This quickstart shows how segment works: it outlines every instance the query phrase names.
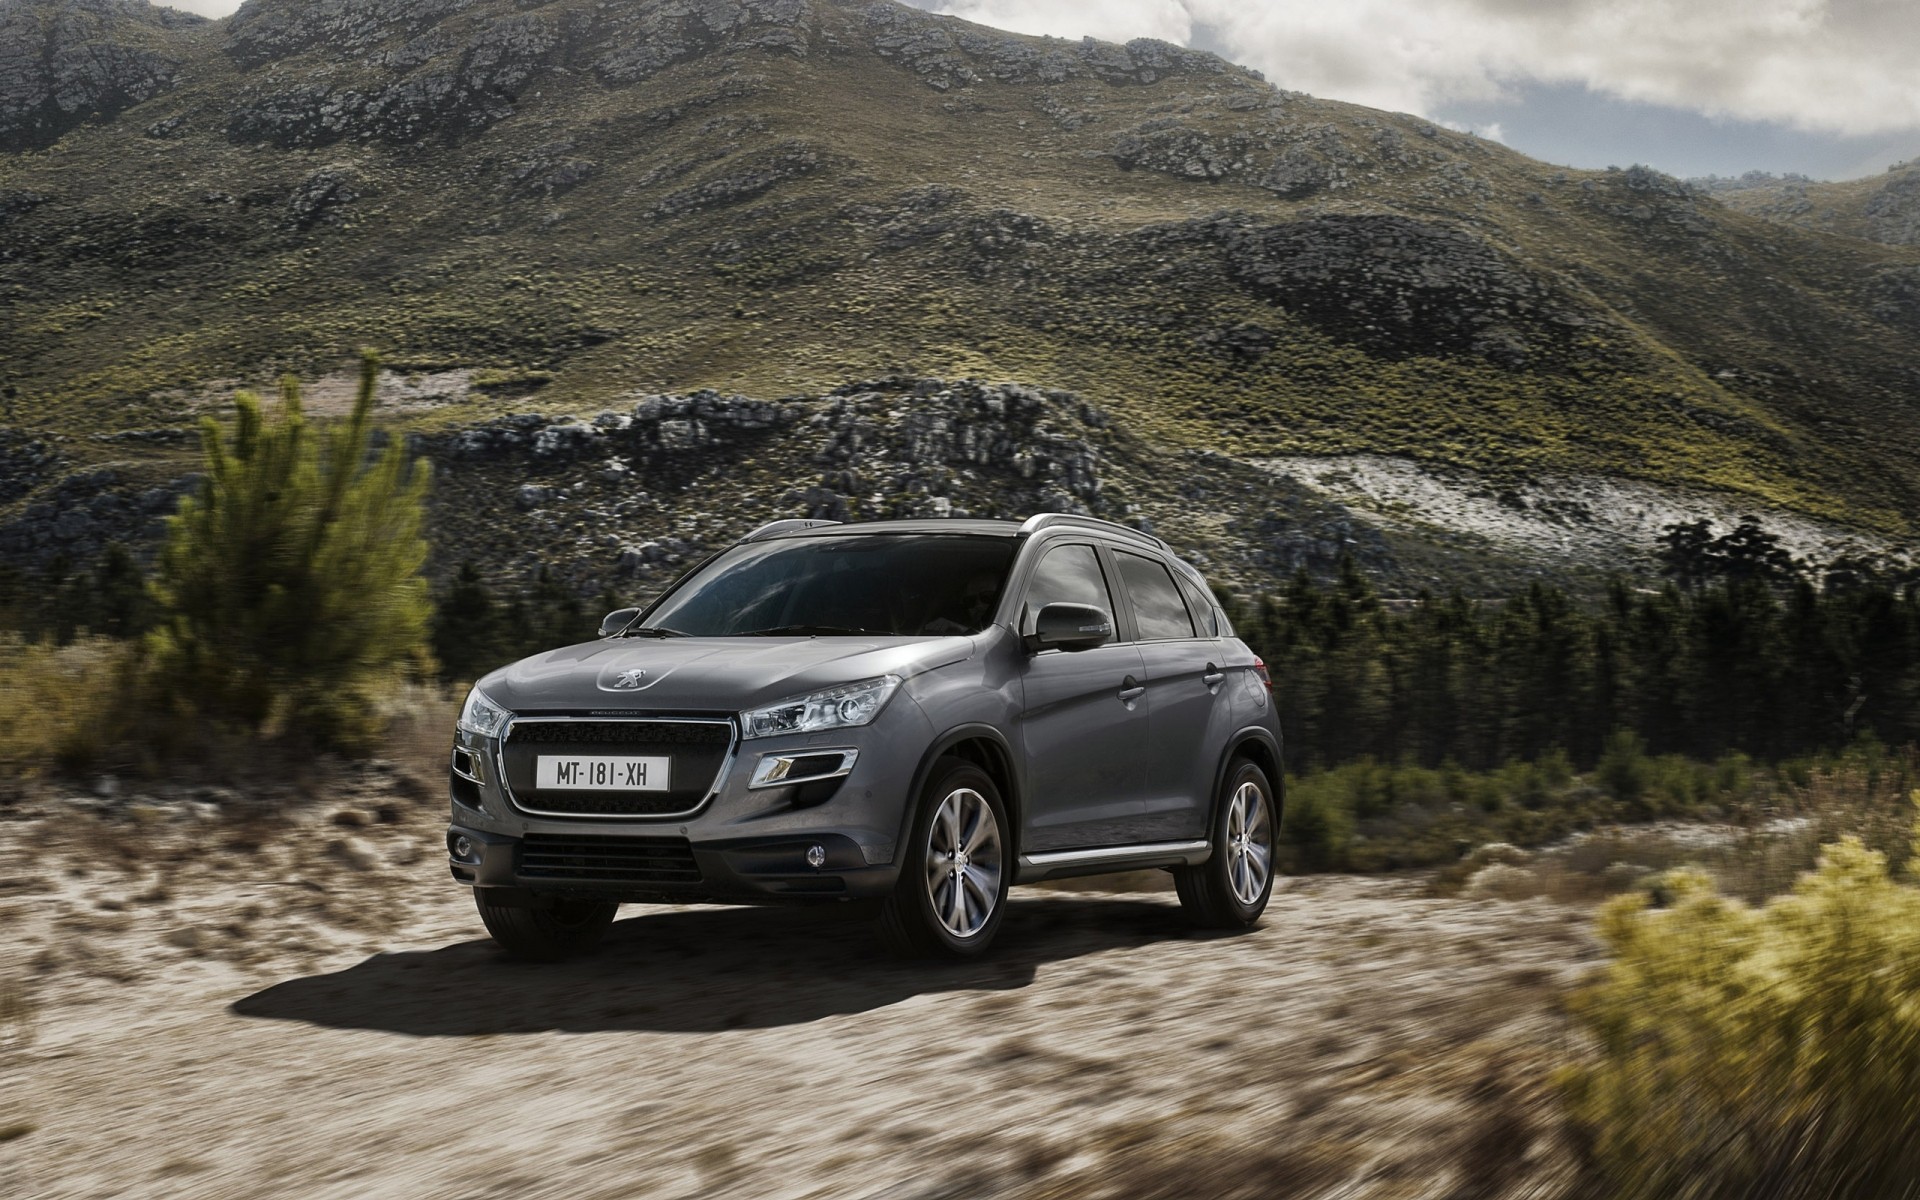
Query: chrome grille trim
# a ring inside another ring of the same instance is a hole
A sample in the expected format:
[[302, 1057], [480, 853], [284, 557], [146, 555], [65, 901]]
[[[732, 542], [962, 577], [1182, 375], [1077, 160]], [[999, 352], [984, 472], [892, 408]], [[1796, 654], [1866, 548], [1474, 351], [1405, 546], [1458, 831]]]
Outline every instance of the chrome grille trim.
[[[494, 745], [494, 766], [503, 793], [512, 809], [526, 815], [578, 821], [663, 821], [684, 819], [702, 812], [724, 788], [736, 760], [741, 739], [738, 723], [729, 717], [619, 716], [517, 716], [509, 717]], [[644, 724], [697, 724], [725, 726], [729, 732], [728, 748], [709, 789], [696, 805], [678, 812], [635, 814], [592, 814], [545, 810], [528, 806], [515, 797], [504, 760], [504, 752], [516, 725], [567, 723], [574, 722], [589, 724], [625, 723]]]

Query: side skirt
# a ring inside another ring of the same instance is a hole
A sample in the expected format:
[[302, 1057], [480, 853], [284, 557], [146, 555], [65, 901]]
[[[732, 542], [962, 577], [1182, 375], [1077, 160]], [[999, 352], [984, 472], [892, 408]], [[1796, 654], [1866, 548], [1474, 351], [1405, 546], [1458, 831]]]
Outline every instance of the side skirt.
[[1047, 852], [1021, 855], [1015, 883], [1031, 883], [1054, 878], [1103, 874], [1150, 868], [1200, 865], [1210, 858], [1211, 846], [1207, 840], [1186, 841]]

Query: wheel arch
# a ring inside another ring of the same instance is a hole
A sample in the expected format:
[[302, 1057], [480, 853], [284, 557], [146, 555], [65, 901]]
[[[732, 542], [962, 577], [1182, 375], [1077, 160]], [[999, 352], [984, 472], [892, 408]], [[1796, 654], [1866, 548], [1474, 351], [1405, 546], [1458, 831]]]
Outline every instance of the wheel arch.
[[978, 766], [993, 778], [1006, 808], [1011, 854], [1017, 856], [1021, 849], [1023, 808], [1021, 781], [1013, 751], [1004, 735], [994, 726], [983, 724], [968, 724], [947, 731], [929, 745], [914, 773], [903, 810], [901, 832], [895, 844], [903, 849], [909, 839], [916, 808], [936, 763], [944, 757], [959, 757]]
[[1272, 791], [1276, 825], [1283, 819], [1285, 784], [1281, 748], [1277, 738], [1267, 729], [1255, 726], [1240, 730], [1230, 738], [1217, 766], [1207, 828], [1211, 830], [1218, 815], [1227, 774], [1236, 758], [1246, 758], [1261, 768], [1266, 775]]

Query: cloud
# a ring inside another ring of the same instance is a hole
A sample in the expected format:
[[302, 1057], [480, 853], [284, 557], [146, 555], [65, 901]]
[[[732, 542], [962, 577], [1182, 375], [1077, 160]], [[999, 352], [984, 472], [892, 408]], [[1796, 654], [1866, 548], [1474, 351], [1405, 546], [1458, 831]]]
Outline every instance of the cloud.
[[1429, 114], [1448, 103], [1502, 100], [1522, 81], [1577, 85], [1624, 100], [1677, 107], [1717, 117], [1775, 122], [1806, 130], [1856, 136], [1920, 128], [1920, 23], [1911, 0], [913, 0], [921, 7], [1020, 32], [1119, 40], [1147, 36], [1212, 49], [1260, 70], [1280, 86], [1382, 108]]
[[219, 18], [232, 14], [239, 6], [239, 0], [154, 0], [163, 7], [173, 8], [212, 18]]

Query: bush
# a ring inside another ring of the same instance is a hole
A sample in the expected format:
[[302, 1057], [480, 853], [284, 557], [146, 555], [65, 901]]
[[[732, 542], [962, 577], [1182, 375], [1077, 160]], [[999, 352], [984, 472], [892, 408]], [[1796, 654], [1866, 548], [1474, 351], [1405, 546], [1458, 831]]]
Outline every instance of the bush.
[[292, 735], [321, 746], [362, 749], [379, 733], [378, 693], [399, 679], [428, 669], [427, 626], [432, 606], [420, 570], [428, 549], [421, 533], [428, 476], [395, 439], [377, 457], [372, 454], [369, 421], [379, 363], [368, 354], [351, 418], [317, 437], [303, 420], [297, 383], [285, 381], [279, 418], [266, 424], [256, 396], [237, 395], [238, 422], [229, 447], [211, 419], [202, 426], [208, 477], [199, 495], [182, 501], [157, 564], [153, 588], [162, 612], [150, 637], [155, 697], [171, 711], [269, 736]]
[[27, 643], [14, 633], [0, 632], [0, 770], [9, 775], [29, 774], [50, 765], [80, 771], [96, 765], [112, 741], [136, 684], [134, 657], [128, 644], [101, 637], [83, 637], [66, 646]]
[[1572, 1113], [1591, 1139], [1591, 1159], [1607, 1194], [1658, 1197], [1807, 1197], [1911, 1195], [1920, 1174], [1920, 893], [1892, 881], [1884, 857], [1850, 838], [1827, 848], [1816, 871], [1802, 878], [1792, 893], [1757, 909], [1720, 896], [1702, 875], [1682, 871], [1666, 878], [1671, 909], [1650, 911], [1645, 895], [1622, 897], [1604, 910], [1600, 931], [1616, 956], [1603, 983], [1578, 998], [1575, 1012], [1599, 1040], [1596, 1060], [1570, 1072], [1566, 1081]]

